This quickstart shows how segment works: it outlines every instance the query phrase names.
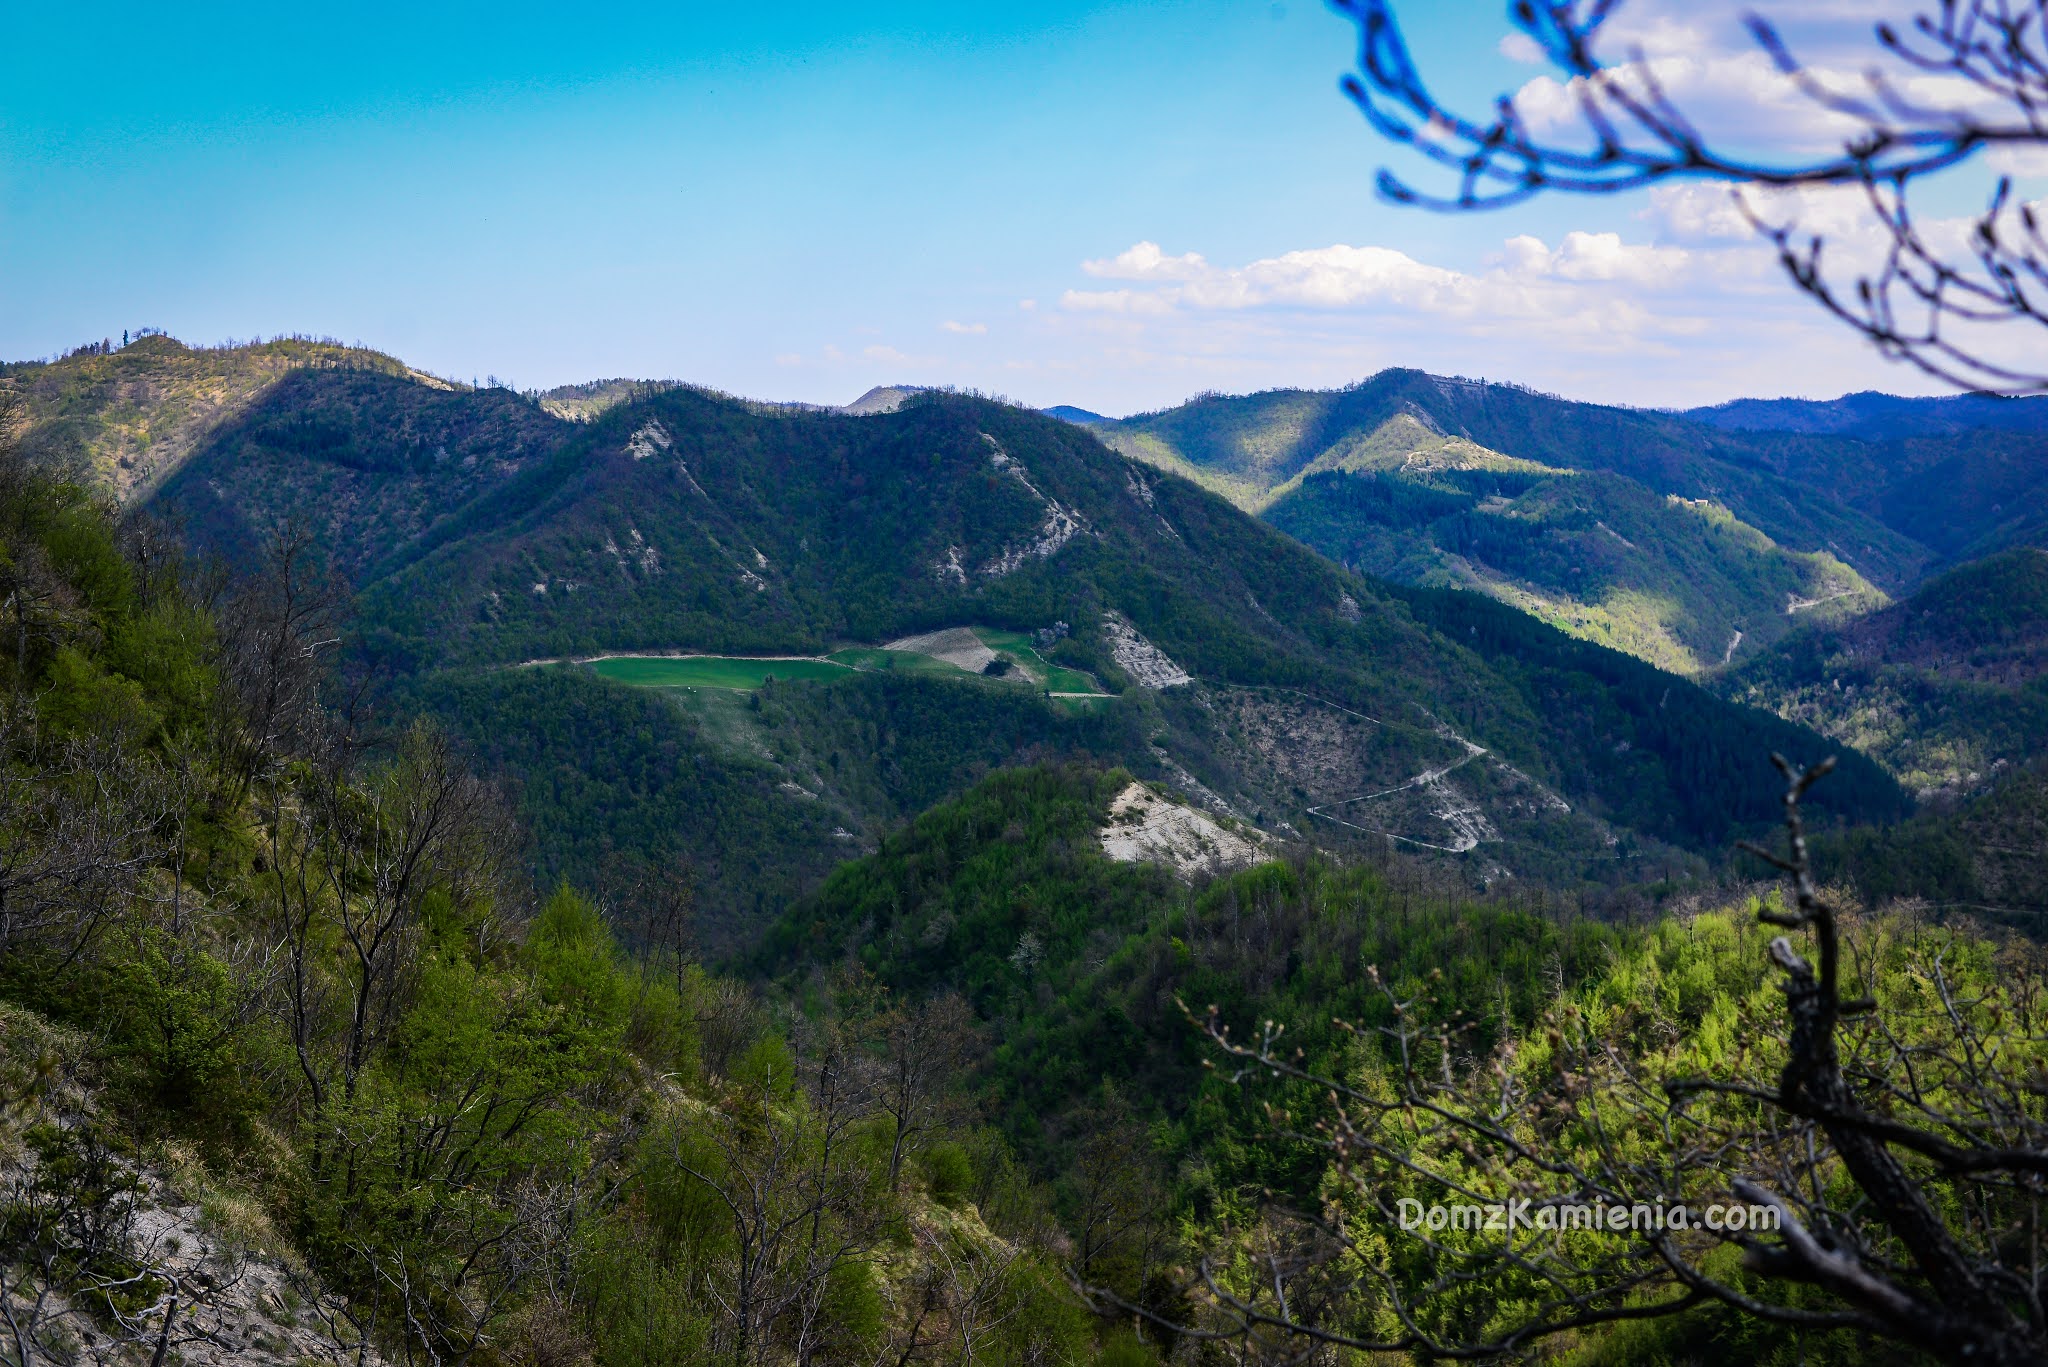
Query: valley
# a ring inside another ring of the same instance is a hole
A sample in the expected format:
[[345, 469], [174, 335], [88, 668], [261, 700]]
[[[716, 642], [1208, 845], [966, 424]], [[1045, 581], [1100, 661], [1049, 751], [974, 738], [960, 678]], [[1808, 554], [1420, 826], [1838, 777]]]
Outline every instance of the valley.
[[[1086, 428], [958, 396], [895, 389], [837, 411], [747, 403], [683, 386], [610, 382], [540, 398], [424, 382], [397, 362], [291, 370], [163, 460], [148, 504], [244, 571], [259, 565], [266, 528], [302, 517], [355, 593], [355, 648], [395, 709], [424, 709], [484, 752], [521, 801], [543, 870], [586, 877], [620, 832], [644, 850], [666, 829], [699, 851], [714, 938], [745, 937], [769, 903], [991, 766], [1072, 746], [1179, 786], [1196, 803], [1291, 839], [1393, 844], [1479, 860], [1473, 876], [1625, 880], [1631, 867], [1684, 865], [1725, 839], [1734, 787], [1677, 783], [1682, 754], [1800, 746], [1693, 688], [1511, 624], [1536, 619], [1689, 674], [1738, 666], [1793, 626], [1877, 606], [1926, 555], [1852, 511], [1753, 473], [1732, 481], [1712, 442], [1655, 419], [1395, 372], [1345, 393], [1199, 401], [1186, 411]], [[596, 798], [534, 739], [641, 707], [612, 684], [668, 698], [658, 727], [627, 727], [624, 757], [570, 741], [586, 770], [625, 765], [588, 821], [563, 810]], [[958, 707], [1008, 721], [923, 735], [911, 717], [941, 696], [928, 685], [969, 688]], [[1341, 570], [1198, 488], [1223, 478], [1232, 497], [1351, 568]], [[743, 790], [762, 816], [728, 825], [672, 785], [704, 785], [729, 809]], [[1901, 801], [1869, 768], [1838, 799], [1873, 815]], [[579, 676], [514, 680], [489, 671], [534, 660], [580, 660]], [[242, 364], [160, 341], [176, 374]], [[1740, 820], [1768, 820], [1768, 772], [1753, 773], [1756, 806]], [[1783, 549], [1761, 526], [1845, 549]], [[1470, 588], [1504, 601], [1503, 616], [1475, 615]], [[56, 411], [31, 404], [30, 432], [55, 432]], [[1425, 782], [1472, 746], [1487, 756]], [[1142, 458], [1134, 465], [1097, 445], [1097, 432]]]
[[[966, 397], [901, 391], [842, 412], [746, 403], [678, 385], [610, 386], [572, 421], [506, 390], [455, 390], [370, 368], [293, 372], [198, 442], [149, 499], [194, 539], [248, 570], [259, 565], [264, 527], [304, 516], [356, 594], [356, 649], [396, 710], [424, 710], [467, 740], [519, 796], [542, 870], [586, 878], [620, 839], [644, 851], [678, 839], [697, 851], [712, 942], [741, 944], [770, 907], [900, 820], [996, 766], [1033, 754], [1089, 753], [1179, 786], [1198, 804], [1281, 835], [1350, 845], [1378, 840], [1481, 859], [1473, 875], [1627, 879], [1630, 867], [1686, 865], [1727, 829], [1713, 786], [1680, 794], [1670, 763], [1699, 747], [1773, 748], [1737, 738], [1764, 724], [1685, 686], [1688, 709], [1638, 710], [1633, 691], [1669, 694], [1659, 675], [1594, 682], [1614, 669], [1557, 641], [1462, 618], [1449, 628], [1380, 581], [1357, 578], [1189, 484], [1129, 464], [1068, 423]], [[606, 689], [620, 683], [669, 697], [658, 726], [628, 725], [601, 755], [580, 728], [642, 705]], [[1487, 761], [1408, 791], [1411, 778], [1443, 763], [1442, 725], [1490, 751]], [[1564, 727], [1537, 700], [1566, 678], [1602, 702]], [[1836, 799], [1875, 813], [1900, 799], [1868, 768]], [[990, 719], [958, 730], [917, 720], [941, 696], [925, 684], [971, 688], [946, 710]], [[507, 679], [489, 671], [539, 659], [591, 660], [578, 677]], [[1422, 462], [1438, 474], [1513, 475], [1522, 465], [1469, 455]], [[1332, 726], [1348, 712], [1386, 720], [1355, 745]], [[1750, 816], [1768, 820], [1768, 773], [1757, 770]], [[1010, 680], [973, 673], [998, 657], [1011, 663]], [[706, 694], [722, 688], [758, 694], [740, 707]]]
[[2026, 547], [2003, 552], [1936, 577], [1907, 598], [1877, 612], [1791, 635], [1715, 684], [1725, 696], [1744, 698], [1839, 737], [1878, 759], [1927, 801], [1977, 795], [2048, 748], [2048, 550]]
[[[1884, 505], [1802, 485], [1870, 432], [1756, 433], [1393, 371], [1351, 391], [1197, 399], [1184, 411], [1086, 424], [973, 396], [895, 387], [839, 409], [756, 403], [683, 385], [606, 381], [536, 396], [436, 382], [399, 363], [330, 356], [247, 383], [259, 363], [149, 340], [143, 350], [0, 374], [27, 402], [27, 446], [146, 465], [148, 480], [18, 484], [15, 658], [65, 759], [20, 740], [16, 765], [56, 796], [84, 754], [124, 754], [122, 774], [188, 773], [136, 878], [159, 879], [211, 938], [172, 957], [109, 939], [0, 1025], [30, 1040], [104, 1016], [119, 1043], [75, 1090], [70, 1130], [21, 1132], [60, 1161], [127, 1111], [224, 1154], [294, 1087], [365, 1085], [337, 1145], [297, 1130], [277, 1175], [233, 1175], [178, 1148], [136, 1156], [146, 1224], [220, 1238], [228, 1200], [260, 1278], [304, 1255], [307, 1304], [378, 1303], [393, 1258], [519, 1288], [519, 1318], [479, 1320], [530, 1363], [552, 1333], [608, 1364], [689, 1360], [726, 1322], [677, 1288], [720, 1284], [720, 1224], [663, 1202], [779, 1161], [776, 1191], [836, 1191], [816, 1222], [870, 1233], [817, 1320], [836, 1363], [856, 1344], [919, 1351], [917, 1296], [1019, 1359], [1165, 1361], [1073, 1298], [1074, 1230], [1106, 1229], [1086, 1275], [1183, 1321], [1209, 1313], [1147, 1260], [1249, 1247], [1221, 1212], [1246, 1189], [1311, 1196], [1331, 1180], [1316, 1150], [1276, 1141], [1256, 1090], [1204, 1069], [1197, 1003], [1241, 1029], [1283, 1019], [1315, 1068], [1392, 1068], [1330, 1019], [1338, 1011], [1389, 1028], [1389, 990], [1439, 1003], [1493, 1057], [1541, 1057], [1558, 1025], [1607, 1011], [1630, 1058], [1710, 1061], [1721, 1020], [1771, 989], [1735, 841], [1768, 836], [1783, 809], [1771, 752], [1837, 768], [1805, 801], [1821, 875], [1878, 916], [1929, 916], [1973, 983], [1989, 984], [1978, 924], [2033, 934], [2042, 911], [2048, 553], [2023, 541], [1969, 562], [1884, 521]], [[87, 420], [106, 392], [62, 368], [167, 366], [155, 394], [238, 375], [202, 421]], [[456, 1343], [481, 1329], [375, 1330], [264, 1303], [231, 1305], [249, 1344]], [[582, 1300], [548, 1309], [520, 1265], [463, 1238], [550, 1238], [550, 1200], [589, 1223], [552, 1254], [578, 1266]], [[421, 1193], [414, 1116], [439, 1116], [477, 1159], [445, 1196]], [[329, 997], [303, 1006], [234, 957], [263, 935]], [[391, 960], [344, 953], [360, 895], [405, 929]], [[393, 1016], [351, 1054], [338, 993], [387, 992]], [[1914, 993], [1921, 931], [1877, 945], [1888, 1001]], [[529, 1182], [603, 1169], [633, 1195], [609, 1204]], [[351, 1153], [361, 1205], [292, 1184]], [[918, 1076], [934, 1091], [890, 1113], [873, 1078]], [[432, 889], [377, 902], [416, 847]], [[18, 806], [29, 839], [88, 829], [73, 804], [55, 825]], [[1963, 446], [1950, 417], [1913, 440]], [[1284, 1238], [1269, 1206], [1247, 1228]]]
[[109, 2], [10, 10], [0, 93], [0, 1367], [2048, 1367], [2048, 0], [1696, 3], [1656, 0], [994, 5], [215, 7]]

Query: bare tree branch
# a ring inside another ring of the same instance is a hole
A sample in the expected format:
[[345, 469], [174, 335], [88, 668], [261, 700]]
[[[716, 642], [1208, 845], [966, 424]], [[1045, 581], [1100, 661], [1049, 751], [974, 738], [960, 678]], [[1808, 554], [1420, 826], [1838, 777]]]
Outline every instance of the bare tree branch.
[[[1873, 57], [1890, 60], [1901, 74], [1886, 73], [1873, 61], [1855, 89], [1820, 77], [1767, 17], [1745, 16], [1750, 39], [1812, 107], [1850, 125], [1836, 148], [1816, 155], [1771, 156], [1730, 150], [1682, 109], [1664, 85], [1657, 60], [1636, 46], [1616, 55], [1605, 41], [1626, 0], [1513, 0], [1510, 19], [1562, 78], [1579, 115], [1574, 130], [1554, 137], [1536, 127], [1510, 94], [1500, 94], [1486, 114], [1461, 113], [1434, 97], [1399, 29], [1394, 0], [1332, 0], [1360, 32], [1358, 67], [1342, 87], [1378, 133], [1447, 173], [1448, 188], [1430, 192], [1382, 169], [1377, 188], [1393, 202], [1449, 210], [1499, 209], [1547, 193], [1611, 195], [1678, 179], [1734, 186], [1742, 212], [1775, 248], [1791, 283], [1890, 357], [1964, 390], [2012, 394], [2048, 391], [2048, 248], [2038, 206], [2019, 202], [2003, 177], [1966, 233], [1932, 233], [1909, 208], [1911, 186], [1993, 150], [2048, 145], [2048, 0], [1939, 0], [1907, 26], [1873, 25]], [[1825, 238], [1774, 211], [1769, 190], [1849, 186], [1865, 198], [1866, 221], [1885, 245], [1876, 268], [1854, 268], [1845, 284], [1830, 270]], [[1909, 93], [1901, 77], [1937, 77], [1968, 95], [1936, 106]]]

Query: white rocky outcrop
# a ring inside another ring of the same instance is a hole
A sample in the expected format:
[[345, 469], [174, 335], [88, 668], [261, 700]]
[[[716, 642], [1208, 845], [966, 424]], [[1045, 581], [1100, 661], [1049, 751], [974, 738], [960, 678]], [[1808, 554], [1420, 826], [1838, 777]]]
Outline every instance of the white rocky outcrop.
[[1149, 862], [1168, 866], [1182, 876], [1222, 872], [1251, 865], [1260, 859], [1263, 837], [1256, 831], [1239, 832], [1196, 810], [1171, 801], [1138, 782], [1132, 782], [1111, 803], [1109, 824], [1100, 830], [1099, 837], [1106, 856], [1121, 862]]
[[658, 420], [651, 419], [636, 429], [627, 442], [624, 450], [635, 460], [644, 460], [671, 448], [674, 440]]
[[1079, 515], [1039, 489], [1021, 464], [1008, 454], [994, 437], [983, 432], [982, 438], [990, 446], [993, 467], [1012, 475], [1039, 503], [1046, 514], [1034, 541], [1005, 548], [980, 571], [990, 577], [998, 577], [1013, 572], [1033, 558], [1048, 558], [1088, 528]]
[[1119, 613], [1112, 611], [1104, 613], [1103, 630], [1113, 659], [1120, 669], [1145, 688], [1164, 689], [1187, 685], [1193, 681], [1192, 676], [1142, 635], [1129, 620]]

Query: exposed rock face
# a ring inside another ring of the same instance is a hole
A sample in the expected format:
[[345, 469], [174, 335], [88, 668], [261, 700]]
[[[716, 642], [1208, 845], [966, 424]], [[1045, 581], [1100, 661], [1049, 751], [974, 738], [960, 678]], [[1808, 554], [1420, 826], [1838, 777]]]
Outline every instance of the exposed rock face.
[[316, 1362], [365, 1367], [384, 1367], [385, 1359], [362, 1341], [360, 1329], [348, 1318], [346, 1302], [326, 1290], [297, 1260], [235, 1246], [235, 1241], [212, 1229], [199, 1204], [176, 1204], [177, 1195], [153, 1174], [144, 1174], [153, 1203], [136, 1210], [135, 1229], [138, 1247], [157, 1253], [157, 1270], [188, 1292], [168, 1337], [175, 1355], [168, 1358], [194, 1367], [227, 1367], [231, 1364], [258, 1364], [293, 1367]]
[[672, 437], [659, 421], [651, 419], [633, 433], [625, 447], [626, 452], [636, 460], [643, 460], [670, 449], [672, 445]]
[[1161, 689], [1183, 686], [1192, 682], [1192, 676], [1150, 642], [1121, 613], [1109, 612], [1104, 615], [1104, 630], [1115, 664], [1142, 686]]
[[1251, 865], [1261, 857], [1259, 832], [1231, 830], [1205, 814], [1163, 798], [1141, 783], [1133, 782], [1112, 801], [1110, 823], [1098, 833], [1107, 857], [1123, 862], [1154, 862], [1170, 867], [1182, 876], [1222, 872]]
[[[0, 1004], [0, 1114], [0, 1206], [59, 1252], [53, 1264], [27, 1263], [0, 1270], [0, 1302], [8, 1362], [25, 1343], [30, 1362], [142, 1367], [153, 1362], [205, 1367], [257, 1364], [261, 1367], [385, 1367], [386, 1360], [368, 1344], [346, 1301], [326, 1288], [278, 1231], [257, 1195], [222, 1183], [176, 1142], [140, 1160], [104, 1143], [98, 1099], [82, 1059], [87, 1051], [83, 1038], [18, 1007]], [[116, 1316], [89, 1294], [96, 1277], [126, 1278], [131, 1287]], [[119, 1265], [119, 1273], [96, 1272], [85, 1241], [97, 1246], [99, 1266]], [[86, 1191], [99, 1193], [87, 1218]], [[100, 1174], [77, 1186], [79, 1171]]]
[[983, 432], [982, 437], [989, 447], [992, 466], [1014, 477], [1030, 495], [1038, 501], [1045, 515], [1036, 539], [1028, 544], [1008, 546], [981, 571], [989, 577], [999, 577], [1013, 572], [1033, 558], [1049, 558], [1076, 536], [1088, 530], [1078, 513], [1045, 494], [1032, 480], [1022, 464], [1009, 455], [992, 436]]

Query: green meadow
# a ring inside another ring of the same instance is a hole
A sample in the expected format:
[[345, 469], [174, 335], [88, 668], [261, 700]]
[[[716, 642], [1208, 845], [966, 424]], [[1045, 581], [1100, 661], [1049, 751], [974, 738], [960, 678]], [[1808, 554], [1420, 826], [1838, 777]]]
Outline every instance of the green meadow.
[[[961, 679], [978, 677], [945, 660], [909, 651], [854, 645], [817, 658], [770, 658], [714, 656], [614, 656], [588, 662], [587, 667], [602, 677], [635, 686], [655, 688], [708, 688], [753, 691], [769, 680], [831, 680], [854, 670]], [[1054, 694], [1101, 695], [1101, 686], [1087, 673], [1049, 662], [1036, 652], [1027, 633], [974, 627], [976, 636], [991, 649], [1009, 658], [1017, 669], [1010, 682], [1026, 682]], [[1086, 698], [1068, 698], [1061, 701], [1084, 704]]]
[[773, 659], [711, 656], [671, 657], [620, 656], [591, 661], [587, 667], [604, 678], [637, 686], [663, 688], [698, 687], [752, 690], [760, 688], [768, 679], [811, 680], [837, 678], [849, 672], [850, 666], [823, 659]]

